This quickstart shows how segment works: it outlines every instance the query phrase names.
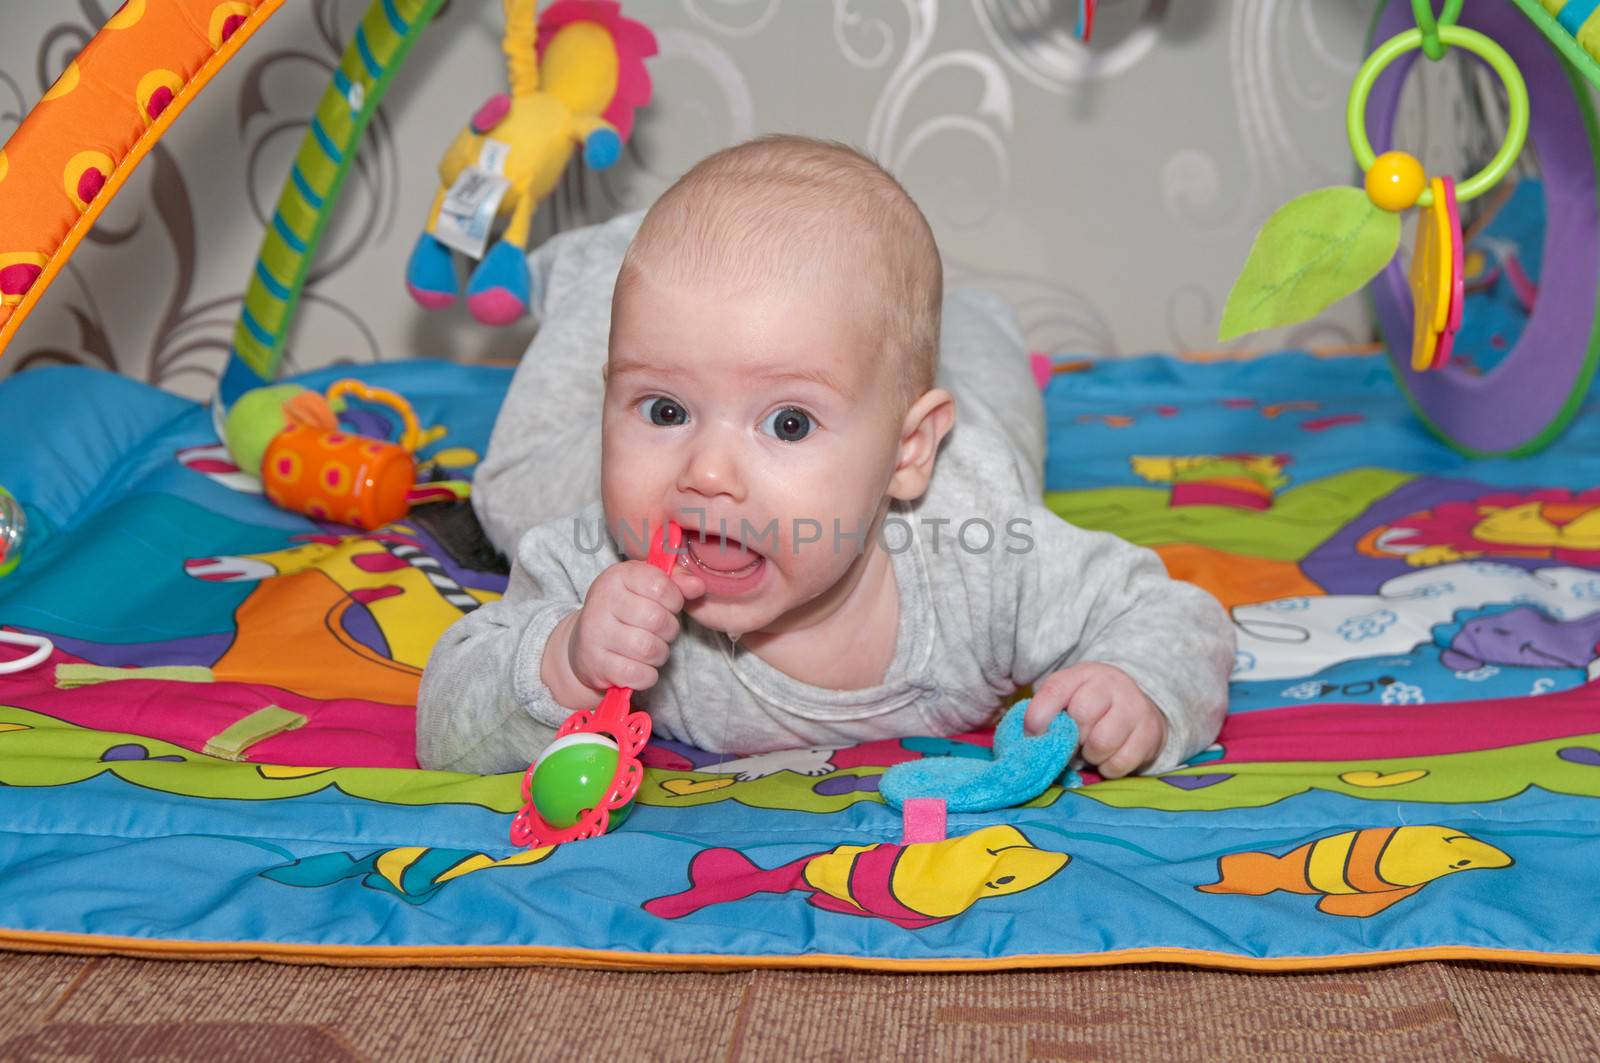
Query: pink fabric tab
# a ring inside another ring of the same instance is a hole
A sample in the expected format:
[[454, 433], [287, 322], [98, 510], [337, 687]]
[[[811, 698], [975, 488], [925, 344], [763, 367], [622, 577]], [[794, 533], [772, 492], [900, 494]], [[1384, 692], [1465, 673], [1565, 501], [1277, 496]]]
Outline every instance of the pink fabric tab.
[[938, 842], [946, 840], [946, 805], [944, 800], [936, 798], [912, 798], [905, 801], [902, 809], [903, 825], [902, 845]]
[[1046, 389], [1051, 379], [1053, 368], [1052, 361], [1049, 356], [1041, 352], [1030, 352], [1030, 367], [1034, 378], [1041, 391]]

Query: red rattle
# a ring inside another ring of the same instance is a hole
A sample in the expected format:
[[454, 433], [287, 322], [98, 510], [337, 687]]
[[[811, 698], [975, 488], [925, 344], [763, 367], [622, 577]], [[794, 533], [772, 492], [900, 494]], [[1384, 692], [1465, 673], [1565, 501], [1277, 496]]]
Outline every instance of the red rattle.
[[[638, 757], [651, 735], [651, 720], [647, 712], [631, 712], [631, 689], [612, 686], [594, 711], [581, 710], [572, 713], [556, 732], [556, 739], [525, 772], [522, 785], [523, 808], [514, 817], [509, 834], [513, 845], [542, 847], [599, 836], [626, 816], [643, 780], [643, 767]], [[652, 536], [647, 561], [669, 574], [682, 544], [682, 528], [669, 520], [663, 536]]]

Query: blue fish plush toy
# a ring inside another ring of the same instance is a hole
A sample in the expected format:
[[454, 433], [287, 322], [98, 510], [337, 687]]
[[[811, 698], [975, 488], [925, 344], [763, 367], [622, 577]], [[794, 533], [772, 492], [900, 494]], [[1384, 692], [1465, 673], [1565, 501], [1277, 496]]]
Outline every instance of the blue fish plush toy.
[[1023, 723], [1028, 702], [1023, 700], [1007, 711], [995, 730], [993, 760], [962, 756], [927, 757], [890, 766], [881, 777], [879, 791], [888, 804], [899, 810], [908, 799], [931, 798], [943, 800], [949, 812], [984, 812], [1023, 804], [1036, 797], [1060, 778], [1069, 789], [1081, 785], [1081, 777], [1066, 767], [1078, 744], [1078, 726], [1065, 712], [1059, 713], [1045, 733], [1037, 736], [1025, 735]]

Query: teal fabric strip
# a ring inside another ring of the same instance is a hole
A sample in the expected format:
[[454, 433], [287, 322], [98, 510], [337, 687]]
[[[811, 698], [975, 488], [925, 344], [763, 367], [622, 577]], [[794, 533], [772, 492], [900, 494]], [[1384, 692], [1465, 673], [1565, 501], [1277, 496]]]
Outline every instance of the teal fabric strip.
[[1575, 37], [1582, 28], [1584, 24], [1600, 5], [1600, 0], [1570, 0], [1557, 16], [1558, 23]]

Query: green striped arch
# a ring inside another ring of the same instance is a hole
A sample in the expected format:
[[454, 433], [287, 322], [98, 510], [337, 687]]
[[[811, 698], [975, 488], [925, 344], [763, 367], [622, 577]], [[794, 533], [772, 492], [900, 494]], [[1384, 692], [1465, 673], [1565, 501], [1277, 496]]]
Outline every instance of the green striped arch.
[[230, 405], [240, 394], [276, 379], [286, 342], [307, 275], [364, 132], [410, 49], [445, 0], [374, 0], [354, 32], [311, 119], [269, 223], [249, 281], [218, 392], [222, 405]]
[[1513, 0], [1517, 5], [1592, 84], [1600, 88], [1600, 0]]

